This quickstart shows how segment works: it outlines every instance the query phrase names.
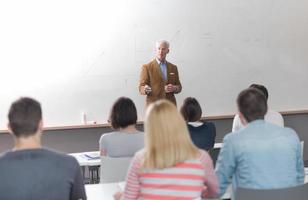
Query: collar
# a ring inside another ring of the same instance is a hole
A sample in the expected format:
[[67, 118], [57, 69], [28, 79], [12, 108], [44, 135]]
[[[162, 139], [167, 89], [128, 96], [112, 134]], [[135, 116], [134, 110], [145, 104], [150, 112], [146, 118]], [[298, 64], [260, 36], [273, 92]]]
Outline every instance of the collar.
[[255, 120], [248, 123], [247, 125], [252, 126], [265, 123], [266, 122], [262, 119], [257, 119], [259, 120]]
[[156, 58], [155, 59], [159, 66], [161, 63], [167, 65], [167, 61], [166, 60], [163, 62]]

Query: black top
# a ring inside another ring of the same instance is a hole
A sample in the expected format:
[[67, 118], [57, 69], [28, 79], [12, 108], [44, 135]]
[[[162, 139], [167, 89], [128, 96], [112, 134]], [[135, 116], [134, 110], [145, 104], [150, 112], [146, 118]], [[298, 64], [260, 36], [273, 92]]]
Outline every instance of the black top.
[[75, 158], [45, 149], [30, 149], [26, 150], [11, 151], [0, 156], [0, 199], [15, 200], [85, 200], [86, 198], [84, 184], [79, 165]]
[[212, 148], [214, 147], [216, 134], [216, 130], [215, 125], [211, 122], [206, 122], [201, 125], [196, 127], [189, 124], [188, 125], [188, 129], [192, 140], [195, 145], [199, 148], [207, 151]]

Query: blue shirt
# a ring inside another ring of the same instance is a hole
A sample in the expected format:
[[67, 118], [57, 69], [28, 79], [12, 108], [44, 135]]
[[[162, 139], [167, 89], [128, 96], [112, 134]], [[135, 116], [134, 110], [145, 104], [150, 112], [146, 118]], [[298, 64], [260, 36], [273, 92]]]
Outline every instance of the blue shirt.
[[301, 147], [299, 139], [295, 131], [289, 128], [284, 128], [268, 123], [263, 120], [257, 120], [248, 124], [246, 128], [234, 133], [230, 133], [225, 136], [223, 141], [223, 145], [219, 155], [216, 167], [216, 174], [219, 180], [220, 190], [220, 195], [223, 195], [226, 189], [232, 180], [232, 187], [233, 195], [232, 200], [237, 195], [233, 193], [235, 192], [237, 187], [257, 189], [270, 189], [290, 187], [305, 183], [304, 182], [305, 175], [304, 172], [304, 167], [301, 152]]
[[167, 68], [166, 61], [164, 62], [159, 61], [161, 60], [156, 59], [156, 60], [160, 67], [163, 77], [163, 78], [166, 82], [167, 78]]

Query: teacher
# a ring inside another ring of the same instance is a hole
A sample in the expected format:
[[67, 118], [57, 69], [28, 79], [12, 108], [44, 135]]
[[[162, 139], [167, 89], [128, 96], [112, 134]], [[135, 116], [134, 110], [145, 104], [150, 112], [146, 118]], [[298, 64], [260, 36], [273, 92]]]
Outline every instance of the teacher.
[[139, 89], [140, 94], [146, 95], [146, 105], [147, 105], [160, 99], [165, 99], [169, 100], [176, 105], [176, 100], [174, 94], [180, 93], [182, 89], [177, 68], [177, 66], [167, 61], [166, 62], [166, 57], [169, 52], [169, 42], [165, 40], [161, 40], [156, 42], [155, 50], [156, 58], [147, 64], [143, 65], [140, 76]]

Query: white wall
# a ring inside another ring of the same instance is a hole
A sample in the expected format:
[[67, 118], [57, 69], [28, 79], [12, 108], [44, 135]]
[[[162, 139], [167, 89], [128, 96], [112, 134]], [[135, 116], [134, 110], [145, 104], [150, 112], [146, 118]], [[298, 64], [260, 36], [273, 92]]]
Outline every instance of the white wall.
[[235, 99], [239, 91], [254, 82], [266, 85], [270, 93], [270, 106], [277, 110], [308, 109], [308, 93], [304, 90], [308, 89], [308, 16], [307, 11], [308, 1], [304, 0], [183, 0], [103, 0], [92, 1], [76, 0], [56, 0], [52, 1], [38, 0], [0, 1], [0, 68], [1, 72], [0, 85], [0, 129], [5, 128], [7, 111], [11, 102], [20, 96], [31, 96], [42, 102], [46, 126], [71, 125], [81, 124], [81, 113], [86, 112], [89, 120], [94, 120], [101, 124], [106, 122], [111, 104], [118, 96], [130, 96], [136, 103], [142, 121], [144, 110], [144, 97], [139, 95], [137, 87], [141, 65], [153, 59], [153, 46], [156, 39], [168, 39], [172, 45], [168, 60], [178, 65], [184, 92], [176, 96], [180, 106], [184, 97], [193, 96], [199, 99], [207, 115], [231, 114], [236, 112]]

